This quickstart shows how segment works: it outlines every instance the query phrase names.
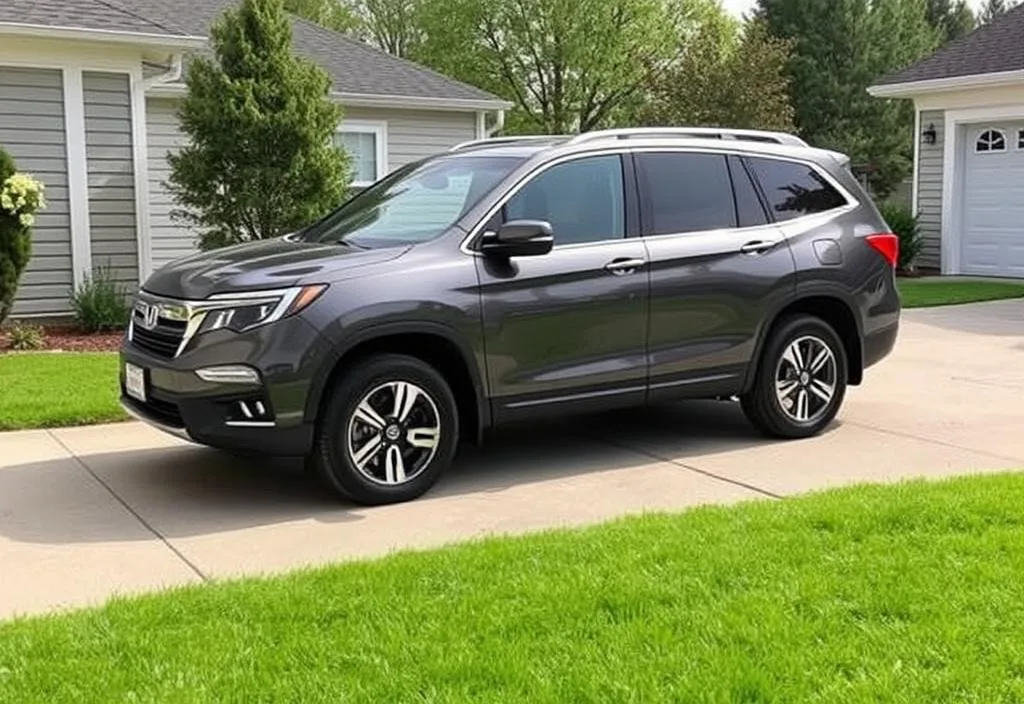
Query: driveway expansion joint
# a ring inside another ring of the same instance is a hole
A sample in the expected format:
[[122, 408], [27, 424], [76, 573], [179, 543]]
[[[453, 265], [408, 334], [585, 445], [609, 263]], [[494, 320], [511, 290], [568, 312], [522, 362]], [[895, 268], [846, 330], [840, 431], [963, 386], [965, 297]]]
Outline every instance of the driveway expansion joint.
[[213, 581], [203, 571], [176, 547], [140, 514], [126, 501], [74, 451], [69, 447], [55, 434], [47, 429], [47, 434], [66, 451], [71, 458], [88, 474], [107, 491], [114, 500], [118, 503], [146, 529], [162, 543], [203, 582], [207, 583]]
[[656, 453], [623, 443], [619, 443], [603, 438], [592, 437], [589, 439], [614, 447], [646, 456], [657, 461], [664, 462], [709, 478], [740, 487], [769, 498], [778, 500], [785, 499], [784, 495], [777, 494], [765, 489], [693, 466], [672, 458], [662, 456]]
[[1024, 463], [1024, 457], [1005, 455], [978, 448], [926, 437], [913, 433], [895, 430], [858, 421], [843, 420], [843, 423], [897, 437], [909, 439], [986, 456], [1000, 460], [1012, 462]]

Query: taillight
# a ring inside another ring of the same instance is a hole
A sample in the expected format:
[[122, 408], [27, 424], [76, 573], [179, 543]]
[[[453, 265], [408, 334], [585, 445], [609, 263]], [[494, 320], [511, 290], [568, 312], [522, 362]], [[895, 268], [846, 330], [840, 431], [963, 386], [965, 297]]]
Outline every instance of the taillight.
[[895, 268], [897, 264], [899, 255], [899, 240], [897, 235], [890, 233], [881, 233], [867, 236], [865, 239], [867, 243], [884, 257], [890, 266]]

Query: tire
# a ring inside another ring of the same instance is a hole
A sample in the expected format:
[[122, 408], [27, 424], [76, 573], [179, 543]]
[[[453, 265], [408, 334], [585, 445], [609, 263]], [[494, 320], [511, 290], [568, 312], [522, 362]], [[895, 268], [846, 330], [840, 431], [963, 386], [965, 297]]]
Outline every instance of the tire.
[[[848, 362], [845, 349], [839, 336], [827, 322], [810, 315], [797, 315], [781, 319], [771, 333], [759, 362], [753, 386], [749, 392], [741, 397], [741, 406], [751, 424], [768, 436], [780, 438], [804, 438], [817, 435], [832, 422], [841, 407], [846, 391], [848, 375]], [[825, 347], [830, 355], [812, 375], [811, 368]], [[799, 354], [794, 354], [790, 347], [800, 340]], [[777, 391], [777, 379], [781, 382]]]
[[[431, 488], [451, 464], [457, 448], [459, 431], [456, 401], [448, 383], [433, 367], [415, 358], [402, 355], [389, 354], [370, 357], [348, 372], [327, 392], [329, 398], [318, 420], [314, 451], [307, 465], [330, 490], [356, 503], [370, 505], [392, 504], [416, 499]], [[408, 415], [402, 420], [402, 406]]]

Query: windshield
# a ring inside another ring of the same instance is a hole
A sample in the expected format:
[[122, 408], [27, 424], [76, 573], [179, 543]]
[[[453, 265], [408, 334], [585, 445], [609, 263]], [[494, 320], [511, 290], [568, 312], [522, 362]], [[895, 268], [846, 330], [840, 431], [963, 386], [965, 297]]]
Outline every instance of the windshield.
[[346, 244], [363, 248], [373, 248], [420, 243], [434, 239], [442, 234], [501, 180], [524, 160], [518, 157], [470, 156], [444, 156], [418, 162], [402, 167], [348, 201], [339, 208], [298, 235], [297, 239], [309, 242]]

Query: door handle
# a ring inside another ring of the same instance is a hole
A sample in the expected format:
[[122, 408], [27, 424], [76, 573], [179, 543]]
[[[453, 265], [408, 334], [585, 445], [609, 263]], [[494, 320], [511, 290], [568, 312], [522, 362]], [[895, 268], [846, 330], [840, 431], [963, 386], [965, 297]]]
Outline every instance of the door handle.
[[632, 273], [638, 268], [643, 267], [646, 263], [645, 259], [631, 258], [625, 258], [623, 259], [616, 259], [606, 264], [604, 268], [611, 273], [617, 275], [623, 275]]
[[740, 248], [740, 252], [746, 254], [759, 254], [767, 251], [773, 248], [778, 244], [778, 240], [756, 240], [744, 244]]

